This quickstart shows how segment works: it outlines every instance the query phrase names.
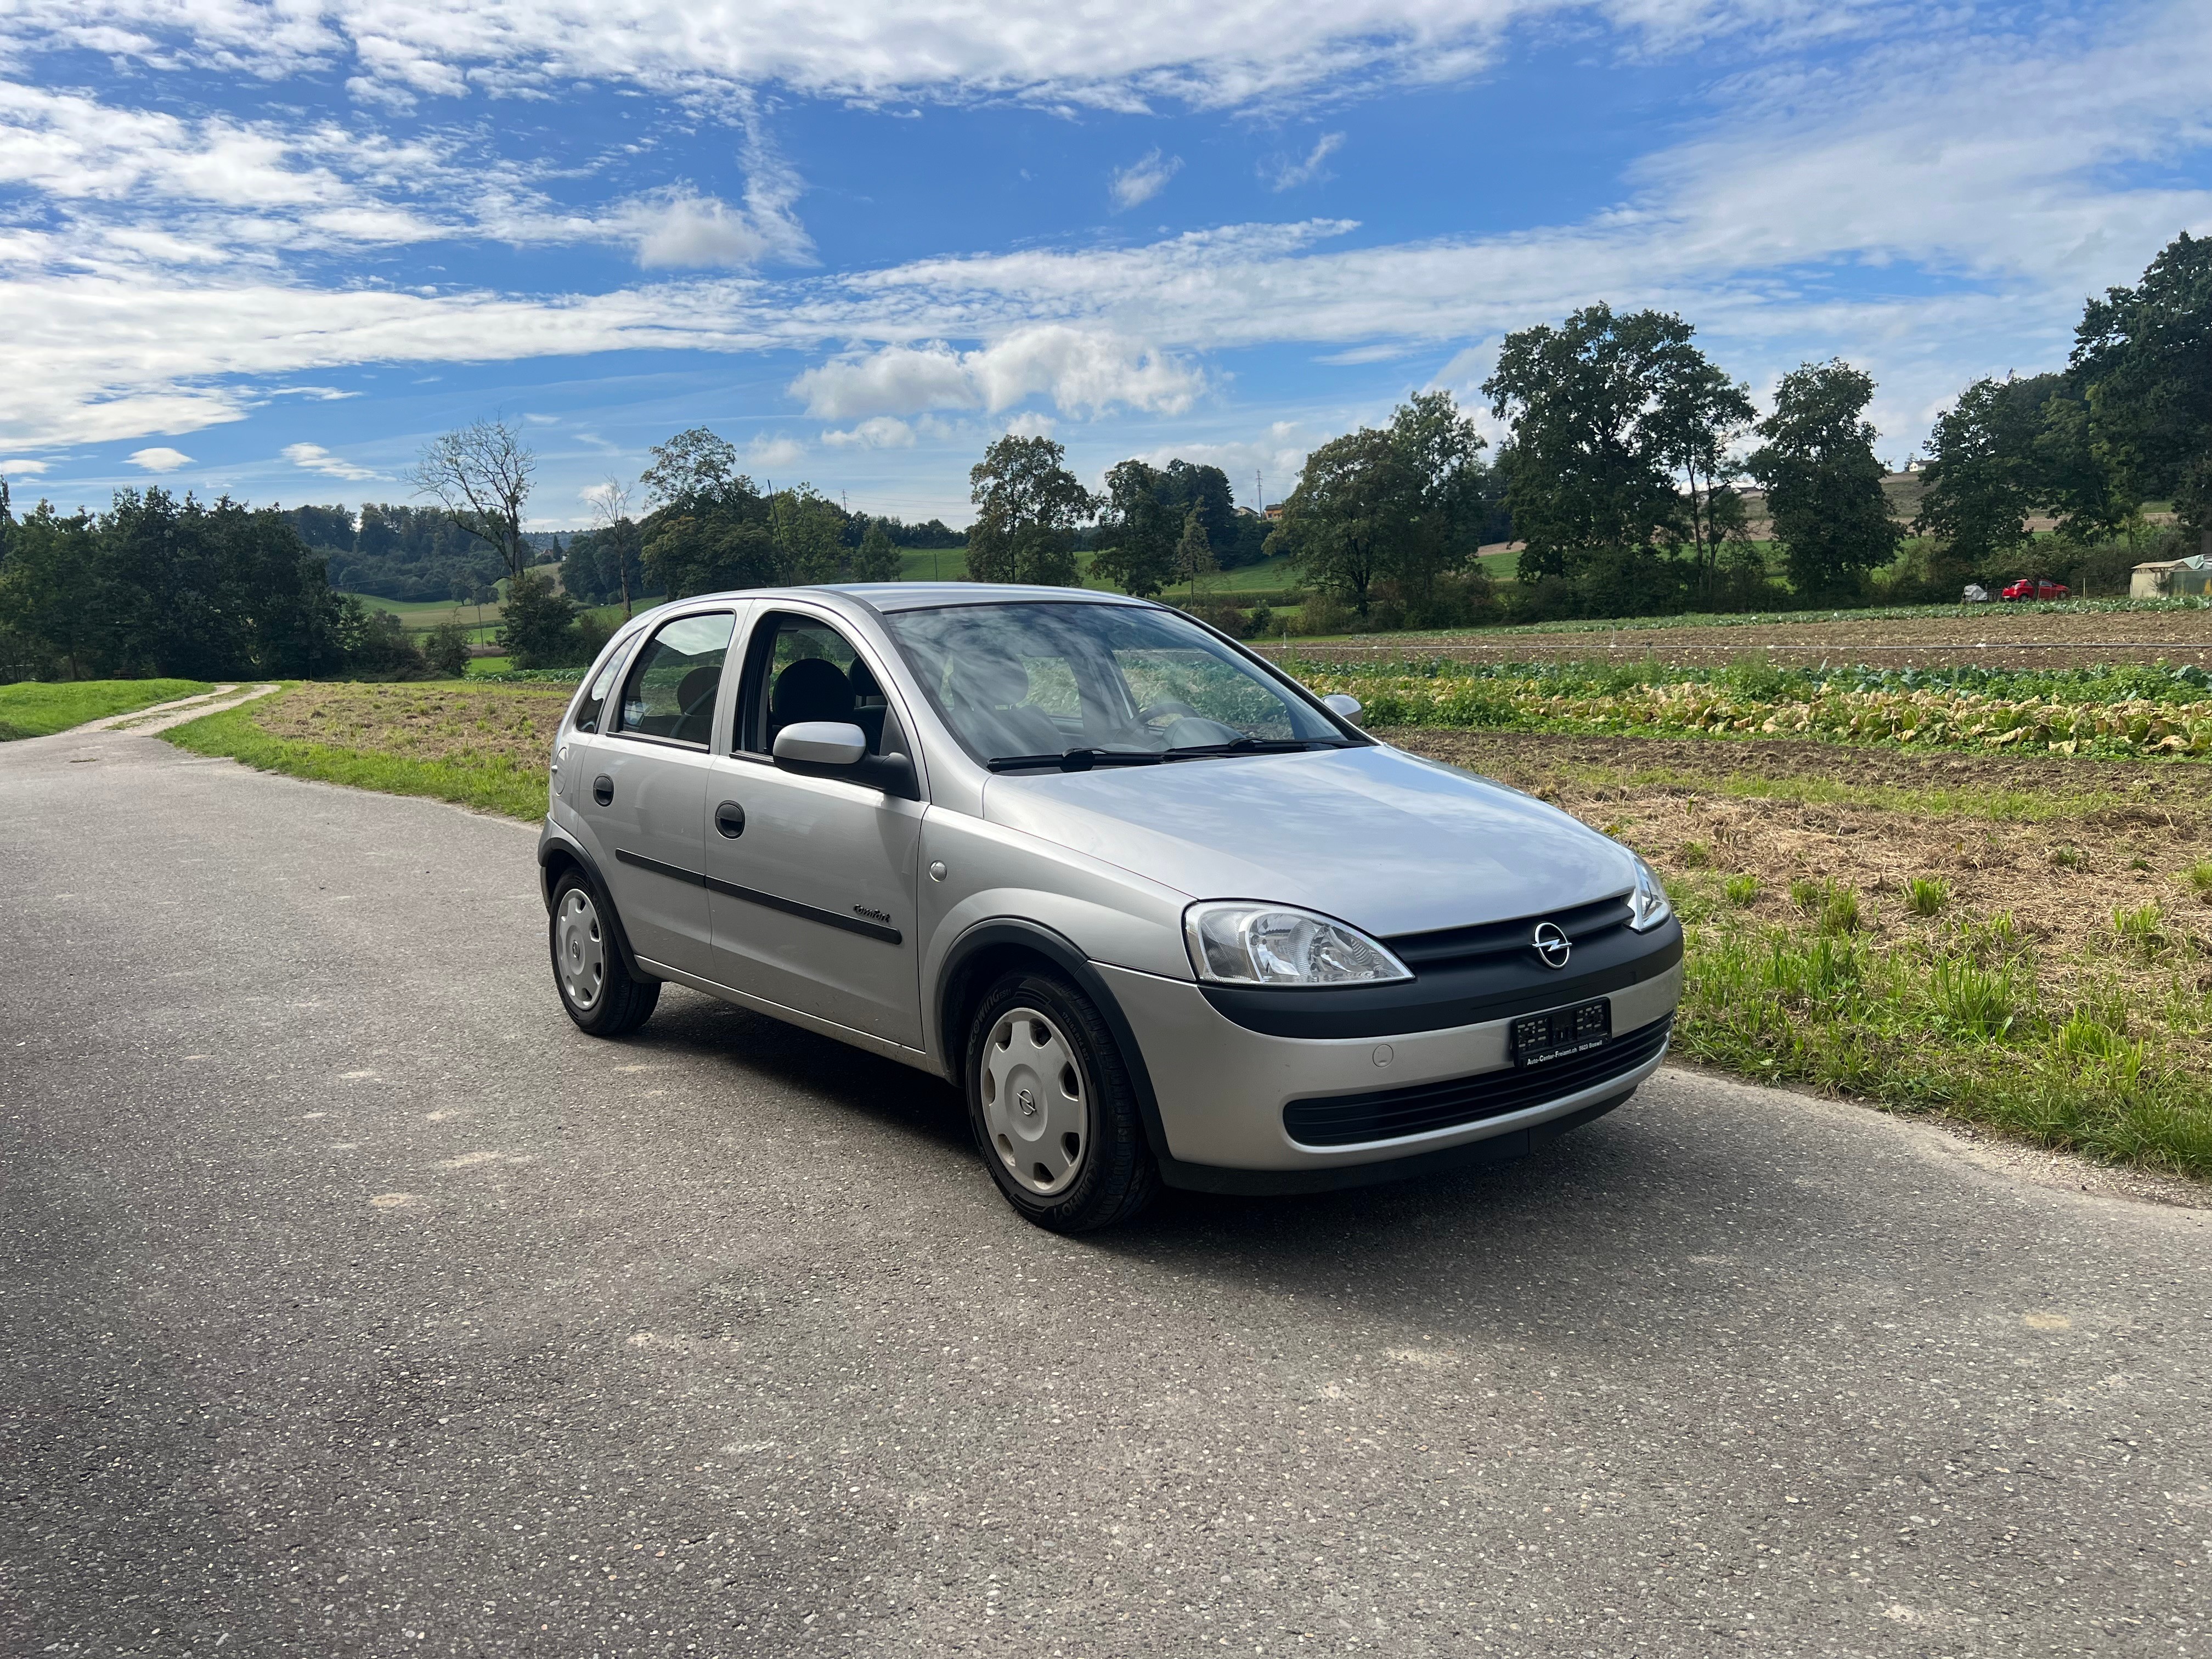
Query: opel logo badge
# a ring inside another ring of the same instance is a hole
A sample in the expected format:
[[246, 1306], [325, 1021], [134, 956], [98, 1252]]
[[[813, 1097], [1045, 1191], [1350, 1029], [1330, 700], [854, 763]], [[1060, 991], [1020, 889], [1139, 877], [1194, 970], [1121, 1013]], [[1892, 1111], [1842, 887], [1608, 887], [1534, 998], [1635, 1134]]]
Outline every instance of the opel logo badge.
[[1036, 1100], [1031, 1091], [1025, 1088], [1018, 1091], [1017, 1099], [1018, 1108], [1024, 1116], [1035, 1116], [1038, 1110]]
[[1568, 963], [1571, 950], [1571, 943], [1559, 927], [1551, 921], [1537, 924], [1533, 935], [1533, 946], [1547, 966], [1554, 969], [1563, 969]]

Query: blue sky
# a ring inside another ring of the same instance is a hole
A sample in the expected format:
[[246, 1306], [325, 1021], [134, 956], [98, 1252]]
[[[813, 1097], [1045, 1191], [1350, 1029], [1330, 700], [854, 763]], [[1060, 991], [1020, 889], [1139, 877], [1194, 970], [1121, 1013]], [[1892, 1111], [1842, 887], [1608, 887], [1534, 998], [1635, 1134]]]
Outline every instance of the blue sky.
[[811, 483], [859, 507], [965, 522], [968, 468], [1000, 431], [1049, 431], [1090, 481], [1129, 454], [1219, 463], [1243, 500], [1285, 492], [1308, 447], [1433, 386], [1472, 404], [1502, 334], [1596, 300], [1680, 310], [1717, 361], [1761, 394], [1799, 361], [1841, 354], [1875, 373], [1884, 454], [1912, 453], [1934, 413], [1973, 376], [2061, 362], [2084, 295], [2129, 279], [2179, 230], [2212, 231], [2212, 28], [2203, 3], [1907, 7], [1875, 0], [1273, 0], [1197, 9], [1154, 0], [821, 7], [812, 0], [480, 0], [450, 14], [398, 0], [11, 0], [0, 19], [0, 468], [19, 498], [101, 505], [114, 487], [154, 482], [261, 501], [407, 500], [406, 467], [432, 433], [494, 414], [525, 424], [538, 456], [538, 523], [586, 523], [591, 489], [637, 476], [654, 441], [702, 423], [736, 442], [757, 478]]

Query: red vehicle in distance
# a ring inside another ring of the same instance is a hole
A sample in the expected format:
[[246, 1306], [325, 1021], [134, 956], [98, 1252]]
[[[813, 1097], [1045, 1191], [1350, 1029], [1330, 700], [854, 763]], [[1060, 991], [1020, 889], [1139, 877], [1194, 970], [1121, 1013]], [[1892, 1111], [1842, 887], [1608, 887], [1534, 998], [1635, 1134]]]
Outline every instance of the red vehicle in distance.
[[2045, 580], [2023, 580], [2002, 588], [2001, 597], [2005, 600], [2051, 601], [2069, 598], [2070, 590], [2066, 585]]

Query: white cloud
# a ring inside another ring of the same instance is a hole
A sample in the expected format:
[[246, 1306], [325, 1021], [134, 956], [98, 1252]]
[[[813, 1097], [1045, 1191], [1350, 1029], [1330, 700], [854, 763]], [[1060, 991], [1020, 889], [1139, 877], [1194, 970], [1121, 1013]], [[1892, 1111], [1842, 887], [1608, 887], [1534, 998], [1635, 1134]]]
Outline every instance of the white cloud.
[[781, 434], [770, 435], [764, 434], [754, 439], [748, 446], [745, 453], [748, 462], [756, 466], [771, 468], [793, 466], [802, 461], [809, 452], [804, 443]]
[[20, 479], [38, 478], [52, 470], [52, 462], [27, 458], [0, 459], [0, 477]]
[[1844, 0], [1818, 8], [1794, 0], [1273, 0], [1266, 6], [1190, 7], [1173, 0], [1129, 0], [1112, 7], [1071, 8], [1054, 0], [1015, 0], [988, 8], [907, 0], [853, 9], [787, 0], [702, 7], [684, 0], [636, 0], [617, 9], [593, 0], [481, 0], [460, 9], [370, 0], [14, 0], [0, 21], [0, 36], [24, 48], [64, 46], [164, 67], [193, 64], [276, 77], [311, 69], [354, 73], [345, 84], [356, 97], [409, 108], [416, 98], [464, 99], [477, 89], [532, 94], [567, 78], [599, 79], [689, 95], [776, 83], [805, 94], [869, 100], [1004, 98], [1128, 110], [1164, 100], [1211, 107], [1276, 103], [1316, 88], [1458, 80], [1483, 67], [1516, 24], [1595, 16], [1626, 51], [1675, 49], [1718, 33], [1745, 33], [1770, 41], [1844, 33], [1895, 11], [1894, 0]]
[[[100, 219], [106, 240], [25, 225], [0, 228], [0, 313], [9, 319], [11, 378], [0, 441], [28, 448], [177, 434], [245, 416], [267, 381], [364, 362], [485, 362], [634, 349], [841, 351], [790, 383], [811, 417], [843, 425], [934, 410], [995, 416], [1041, 396], [1062, 416], [1187, 410], [1204, 386], [1197, 354], [1289, 342], [1367, 362], [1414, 349], [1431, 362], [1594, 300], [1680, 308], [1730, 370], [1763, 386], [1801, 358], [1841, 351], [1869, 363], [1883, 386], [1875, 418], [1916, 440], [1931, 410], [1973, 374], [2059, 361], [2082, 295], [2133, 276], [2182, 227], [2212, 230], [2212, 191], [2179, 184], [2204, 149], [2212, 45], [2197, 0], [2166, 0], [2058, 29], [1869, 50], [1833, 77], [1751, 79], [1716, 90], [1711, 128], [1638, 167], [1628, 199], [1575, 222], [1389, 246], [1349, 246], [1345, 220], [1224, 227], [1131, 247], [1029, 248], [799, 280], [682, 277], [599, 294], [526, 298], [467, 290], [316, 289], [242, 227], [309, 238], [312, 214], [381, 203], [445, 224], [464, 196], [443, 183], [434, 202], [399, 199], [410, 155], [441, 179], [470, 176], [460, 152], [349, 134], [298, 140], [272, 161], [258, 127], [152, 124], [128, 144], [104, 129], [106, 106], [56, 111], [57, 94], [24, 94], [0, 166], [68, 210], [120, 215], [164, 180], [208, 205], [209, 216], [155, 225]], [[470, 204], [471, 234], [643, 243], [635, 222], [554, 214], [514, 180], [495, 179]], [[340, 34], [269, 14], [270, 51], [334, 52]], [[757, 227], [797, 185], [767, 164], [743, 211]], [[212, 18], [191, 49], [213, 51], [249, 0], [196, 0]], [[150, 11], [132, 56], [180, 50]], [[75, 27], [45, 0], [18, 0], [11, 15]], [[1460, 388], [1480, 378], [1471, 360], [1438, 374]], [[490, 14], [469, 10], [448, 19], [465, 35]]]
[[192, 463], [193, 458], [173, 447], [152, 447], [140, 449], [131, 453], [127, 459], [132, 464], [149, 472], [158, 474], [168, 474]]
[[822, 443], [833, 447], [857, 447], [867, 449], [907, 448], [916, 445], [915, 428], [905, 421], [880, 415], [860, 422], [850, 430], [826, 429], [820, 434]]
[[1156, 197], [1183, 165], [1180, 157], [1164, 158], [1157, 147], [1128, 167], [1114, 171], [1109, 180], [1109, 194], [1117, 210], [1127, 210]]
[[634, 196], [595, 210], [559, 208], [538, 188], [526, 166], [489, 149], [483, 135], [447, 130], [404, 142], [326, 121], [300, 126], [216, 116], [193, 118], [118, 106], [76, 91], [52, 91], [0, 80], [0, 185], [14, 185], [46, 199], [69, 225], [67, 254], [77, 259], [175, 267], [259, 262], [307, 250], [407, 246], [442, 240], [492, 240], [532, 246], [598, 242], [630, 246], [644, 268], [749, 267], [764, 262], [810, 263], [812, 246], [793, 210], [804, 183], [776, 153], [748, 107], [735, 111], [746, 182], [743, 207], [678, 185]]
[[612, 217], [636, 243], [638, 264], [646, 269], [719, 267], [750, 267], [773, 257], [803, 256], [811, 245], [795, 222], [780, 216], [761, 220], [714, 197], [698, 195], [681, 186], [625, 202]]
[[344, 459], [319, 445], [301, 442], [285, 447], [281, 453], [284, 458], [296, 467], [325, 476], [349, 481], [358, 481], [381, 476], [374, 470]]
[[1341, 147], [1346, 136], [1341, 131], [1322, 134], [1303, 161], [1279, 158], [1261, 167], [1261, 175], [1272, 190], [1279, 193], [1330, 177], [1323, 169], [1328, 158]]
[[1043, 323], [1021, 329], [981, 348], [961, 354], [939, 340], [921, 347], [895, 345], [822, 365], [800, 374], [788, 387], [812, 416], [836, 420], [872, 415], [908, 415], [942, 409], [1006, 410], [1032, 396], [1047, 395], [1063, 412], [1091, 416], [1116, 405], [1171, 414], [1187, 409], [1205, 382], [1199, 372], [1158, 349], [1103, 330]]

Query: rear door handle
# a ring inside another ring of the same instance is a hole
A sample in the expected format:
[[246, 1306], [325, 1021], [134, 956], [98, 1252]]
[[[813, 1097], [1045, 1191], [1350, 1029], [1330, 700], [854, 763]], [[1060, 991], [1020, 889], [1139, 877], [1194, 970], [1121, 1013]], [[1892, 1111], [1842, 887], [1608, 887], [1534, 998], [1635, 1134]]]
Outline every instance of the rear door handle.
[[735, 839], [742, 836], [745, 826], [745, 814], [740, 804], [726, 800], [720, 803], [715, 810], [714, 819], [716, 829], [726, 838]]
[[592, 787], [593, 799], [597, 805], [603, 806], [611, 805], [613, 800], [614, 792], [613, 781], [610, 775], [602, 774], [594, 778]]

